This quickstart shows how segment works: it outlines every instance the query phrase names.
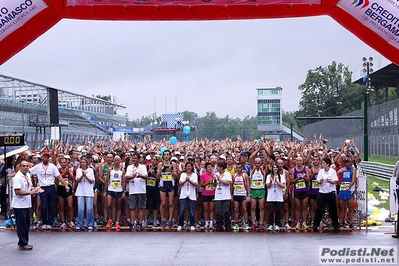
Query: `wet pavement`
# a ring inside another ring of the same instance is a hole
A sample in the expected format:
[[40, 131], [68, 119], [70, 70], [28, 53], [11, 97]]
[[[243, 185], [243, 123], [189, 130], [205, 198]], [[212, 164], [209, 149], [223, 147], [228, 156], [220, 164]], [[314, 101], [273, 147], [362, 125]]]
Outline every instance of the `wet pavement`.
[[364, 230], [350, 232], [332, 233], [326, 233], [280, 232], [276, 233], [258, 232], [228, 232], [174, 232], [168, 231], [156, 232], [152, 231], [136, 232], [123, 231], [119, 232], [102, 230], [95, 232], [60, 232], [54, 230], [50, 232], [38, 231], [30, 232], [30, 244], [34, 246], [33, 251], [20, 251], [17, 247], [17, 238], [15, 230], [0, 228], [0, 260], [2, 265], [164, 265], [306, 265], [319, 265], [319, 246], [399, 246], [399, 240], [391, 237], [393, 230], [393, 225], [372, 228], [368, 233]]

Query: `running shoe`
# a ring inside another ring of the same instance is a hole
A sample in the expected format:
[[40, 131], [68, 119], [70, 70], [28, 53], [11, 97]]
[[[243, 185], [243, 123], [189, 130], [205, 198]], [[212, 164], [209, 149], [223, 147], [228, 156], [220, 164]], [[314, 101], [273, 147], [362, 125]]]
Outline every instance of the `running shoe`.
[[233, 225], [233, 230], [238, 231], [239, 231], [239, 227], [238, 224], [234, 224], [236, 225]]
[[256, 225], [253, 223], [250, 228], [252, 230], [250, 231], [255, 231], [256, 229]]
[[66, 223], [62, 223], [60, 227], [61, 229], [65, 229], [66, 227]]
[[142, 226], [143, 228], [147, 227], [147, 221], [145, 220], [142, 221]]
[[273, 229], [275, 229], [273, 230], [278, 232], [280, 229], [278, 225], [274, 225]]
[[88, 227], [88, 231], [90, 232], [93, 231], [93, 227]]
[[267, 231], [273, 231], [273, 225], [269, 225], [269, 228], [268, 226]]
[[244, 228], [246, 231], [252, 230], [251, 229], [248, 224], [246, 224], [245, 223]]
[[130, 224], [129, 229], [129, 231], [135, 231], [135, 229], [134, 224]]
[[300, 230], [301, 228], [300, 223], [297, 223], [296, 228], [295, 226], [295, 230]]
[[118, 223], [120, 222], [116, 222], [115, 224], [116, 230], [120, 230], [121, 228], [120, 224]]
[[259, 226], [259, 230], [261, 231], [265, 231], [265, 227], [262, 222]]
[[182, 226], [179, 225], [177, 228], [177, 231], [182, 231]]
[[306, 231], [308, 230], [308, 226], [304, 223], [302, 225], [303, 230]]
[[52, 230], [52, 226], [51, 225], [47, 225], [46, 230], [51, 231]]
[[40, 221], [39, 220], [36, 224], [36, 228], [37, 230], [41, 228], [42, 226], [42, 222]]
[[76, 229], [76, 233], [77, 232], [81, 231], [81, 228], [80, 227], [76, 227], [75, 231]]
[[174, 224], [173, 221], [169, 221], [168, 223], [168, 227], [171, 228], [173, 228]]
[[190, 230], [193, 231], [195, 231], [195, 227], [194, 226], [190, 226]]
[[167, 221], [163, 220], [161, 222], [161, 227], [165, 228], [166, 226], [166, 222]]
[[291, 230], [291, 228], [287, 222], [285, 225], [285, 229], [287, 230]]
[[139, 223], [137, 226], [140, 231], [143, 231], [144, 227], [143, 227], [142, 223]]
[[107, 225], [106, 223], [106, 228], [109, 229], [112, 227], [112, 220], [108, 220]]
[[68, 225], [70, 228], [74, 228], [75, 226], [75, 225], [73, 221], [69, 221]]
[[350, 223], [349, 226], [349, 228], [353, 229], [351, 228], [353, 228], [353, 224]]
[[154, 227], [159, 227], [160, 225], [160, 223], [158, 219], [155, 219], [154, 222]]
[[214, 226], [214, 222], [211, 220], [209, 223], [209, 229], [212, 230], [213, 230]]

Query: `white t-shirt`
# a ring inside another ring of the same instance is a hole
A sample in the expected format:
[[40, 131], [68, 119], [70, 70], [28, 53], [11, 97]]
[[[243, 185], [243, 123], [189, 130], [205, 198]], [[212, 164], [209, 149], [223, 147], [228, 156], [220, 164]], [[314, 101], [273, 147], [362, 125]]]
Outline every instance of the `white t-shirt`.
[[[268, 202], [283, 202], [283, 188], [282, 188], [274, 181], [273, 181], [270, 188], [268, 188], [267, 199]], [[285, 175], [280, 175], [281, 181], [280, 179], [280, 183], [283, 183], [285, 188], [286, 179], [285, 181]], [[266, 179], [266, 185], [268, 185], [270, 181], [271, 177], [271, 175], [268, 175]]]
[[16, 195], [15, 193], [15, 189], [20, 189], [23, 191], [30, 191], [32, 187], [32, 184], [31, 180], [30, 175], [28, 172], [25, 177], [19, 170], [16, 175], [13, 178], [13, 191], [12, 208], [22, 209], [23, 208], [30, 208], [32, 207], [31, 202], [31, 195]]
[[[145, 194], [146, 192], [146, 179], [138, 177], [133, 178], [135, 179], [130, 179], [129, 182], [129, 195], [132, 194]], [[142, 164], [139, 164], [138, 167], [137, 167], [133, 165], [129, 165], [127, 168], [125, 176], [133, 176], [137, 173], [144, 176], [148, 176], [146, 166]]]
[[[220, 200], [231, 200], [231, 198], [230, 185], [226, 185], [222, 183], [217, 180], [217, 183], [215, 189], [215, 195], [214, 199], [215, 201]], [[221, 179], [225, 181], [229, 181], [232, 182], [232, 177], [230, 173], [225, 171], [223, 174], [217, 173], [214, 174], [217, 176], [221, 176]]]
[[50, 163], [46, 166], [41, 163], [40, 163], [31, 168], [30, 171], [31, 175], [32, 175], [36, 174], [38, 179], [38, 186], [47, 186], [54, 185], [55, 183], [55, 178], [59, 176], [60, 174], [57, 168], [54, 164]]
[[[78, 183], [77, 188], [75, 194], [75, 196], [83, 196], [94, 197], [93, 184], [89, 182], [86, 178], [84, 178]], [[92, 168], [89, 168], [85, 170], [87, 179], [89, 179], [93, 181], [95, 181], [95, 179], [94, 172]], [[82, 168], [78, 168], [76, 171], [76, 180], [81, 178], [83, 173], [82, 174], [83, 169]]]
[[323, 193], [325, 194], [336, 191], [336, 185], [332, 184], [329, 182], [327, 182], [327, 179], [336, 180], [338, 180], [338, 178], [335, 170], [330, 167], [327, 173], [325, 170], [326, 169], [320, 169], [318, 174], [317, 179], [318, 181], [323, 179], [323, 182], [320, 184], [319, 193]]
[[[196, 201], [196, 189], [197, 187], [192, 185], [192, 184], [187, 181], [188, 182], [184, 183], [180, 190], [180, 195], [179, 199], [186, 199], [187, 197], [191, 200]], [[198, 184], [198, 177], [196, 173], [192, 173], [190, 177], [189, 176], [190, 181], [194, 182], [194, 183]], [[182, 172], [180, 176], [179, 182], [182, 182], [186, 180], [187, 174], [186, 172]]]

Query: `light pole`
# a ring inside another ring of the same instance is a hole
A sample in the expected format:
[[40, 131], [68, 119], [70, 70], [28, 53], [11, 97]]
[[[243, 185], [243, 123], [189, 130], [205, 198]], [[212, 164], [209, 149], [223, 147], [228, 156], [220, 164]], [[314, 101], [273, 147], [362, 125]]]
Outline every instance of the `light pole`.
[[371, 84], [371, 80], [370, 75], [373, 71], [372, 67], [373, 63], [372, 64], [373, 58], [371, 57], [367, 58], [363, 57], [363, 73], [366, 74], [366, 90], [364, 94], [364, 161], [368, 161], [369, 150], [369, 146], [368, 125], [368, 94], [372, 91]]

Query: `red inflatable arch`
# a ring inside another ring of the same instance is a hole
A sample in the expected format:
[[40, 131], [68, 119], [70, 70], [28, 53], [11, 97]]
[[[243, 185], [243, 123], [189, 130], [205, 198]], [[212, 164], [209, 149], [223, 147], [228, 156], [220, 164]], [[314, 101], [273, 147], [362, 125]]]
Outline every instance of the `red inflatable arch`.
[[395, 63], [399, 65], [399, 0], [0, 0], [0, 65], [5, 62], [53, 26], [63, 18], [93, 20], [194, 20], [227, 20], [298, 17], [328, 15], [367, 44]]

